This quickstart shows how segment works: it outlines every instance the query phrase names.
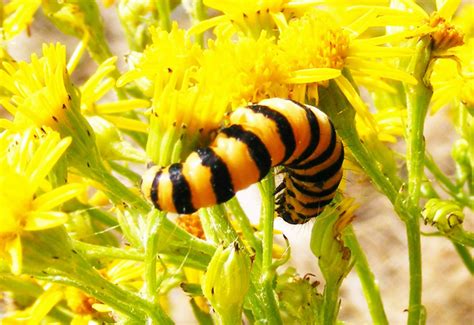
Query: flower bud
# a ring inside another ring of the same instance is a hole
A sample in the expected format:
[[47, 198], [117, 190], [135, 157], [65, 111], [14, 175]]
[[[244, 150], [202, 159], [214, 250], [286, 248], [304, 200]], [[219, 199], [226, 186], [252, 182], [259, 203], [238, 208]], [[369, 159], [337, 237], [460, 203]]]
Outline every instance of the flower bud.
[[203, 279], [202, 286], [203, 294], [209, 301], [216, 313], [217, 319], [219, 324], [241, 324], [241, 316], [244, 299], [250, 284], [250, 274], [251, 266], [249, 257], [235, 242], [226, 248], [220, 247], [217, 249], [209, 264], [208, 269]]
[[96, 138], [96, 143], [102, 158], [105, 160], [124, 160], [136, 162], [145, 162], [146, 160], [145, 154], [141, 151], [133, 147], [130, 143], [123, 140], [117, 128], [110, 122], [98, 116], [92, 116], [87, 119], [94, 130]]
[[454, 144], [451, 154], [456, 164], [456, 177], [458, 184], [462, 185], [468, 180], [471, 175], [472, 171], [471, 160], [469, 156], [470, 145], [468, 141], [464, 139], [458, 139]]
[[290, 267], [283, 273], [278, 276], [275, 291], [279, 298], [279, 305], [283, 323], [288, 324], [313, 324], [317, 323], [317, 316], [319, 311], [322, 306], [322, 295], [317, 292], [318, 281], [310, 281], [310, 274], [306, 275], [302, 278], [297, 274], [295, 269]]
[[347, 226], [352, 216], [352, 212], [349, 206], [348, 211], [344, 210], [340, 213], [340, 218], [338, 218], [338, 210], [329, 210], [327, 214], [318, 217], [313, 227], [310, 245], [312, 251], [315, 256], [319, 258], [319, 266], [327, 282], [339, 283], [347, 275], [351, 268], [351, 251], [345, 246], [341, 238], [342, 225]]
[[425, 221], [425, 223], [429, 223], [436, 226], [441, 232], [449, 232], [454, 228], [462, 223], [464, 219], [464, 215], [460, 206], [458, 206], [455, 202], [442, 200], [433, 198], [433, 199], [428, 200], [422, 212], [422, 215]]

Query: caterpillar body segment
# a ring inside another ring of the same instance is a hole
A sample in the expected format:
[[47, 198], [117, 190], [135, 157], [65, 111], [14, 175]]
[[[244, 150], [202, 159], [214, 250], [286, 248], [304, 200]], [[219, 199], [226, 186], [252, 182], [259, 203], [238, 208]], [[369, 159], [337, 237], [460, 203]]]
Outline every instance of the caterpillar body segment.
[[288, 100], [271, 97], [260, 102], [236, 109], [230, 116], [230, 126], [221, 129], [209, 147], [198, 149], [190, 154], [184, 162], [172, 164], [166, 167], [153, 166], [144, 174], [141, 187], [144, 194], [158, 209], [170, 212], [191, 213], [202, 207], [206, 207], [225, 202], [234, 196], [236, 192], [245, 188], [265, 177], [271, 168], [280, 165], [284, 167], [284, 179], [276, 191], [277, 213], [286, 221], [293, 224], [304, 223], [321, 213], [325, 206], [332, 201], [342, 177], [342, 164], [344, 157], [344, 149], [341, 141], [328, 117], [317, 108]]

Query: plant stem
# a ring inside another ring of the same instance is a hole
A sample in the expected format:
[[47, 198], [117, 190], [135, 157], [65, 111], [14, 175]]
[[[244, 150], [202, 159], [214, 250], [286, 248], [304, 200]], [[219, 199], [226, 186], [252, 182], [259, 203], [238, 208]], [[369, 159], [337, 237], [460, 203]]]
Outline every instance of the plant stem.
[[275, 275], [272, 266], [273, 238], [273, 230], [275, 210], [274, 194], [275, 187], [275, 183], [273, 171], [271, 171], [262, 181], [259, 186], [262, 196], [262, 203], [263, 207], [262, 211], [263, 231], [262, 263], [261, 270], [261, 280], [262, 289], [261, 293], [264, 299], [264, 306], [268, 324], [282, 324], [282, 322], [275, 296], [273, 288], [273, 280]]
[[104, 190], [109, 198], [117, 205], [122, 206], [126, 203], [134, 210], [139, 214], [147, 214], [150, 210], [150, 205], [140, 196], [136, 194], [131, 191], [123, 184], [116, 178], [103, 168], [103, 170], [95, 171], [93, 179], [99, 182], [104, 186]]
[[263, 213], [262, 211], [263, 229], [263, 249], [262, 256], [263, 254], [262, 265], [262, 273], [270, 270], [272, 262], [273, 240], [273, 230], [275, 207], [273, 192], [274, 192], [275, 184], [273, 172], [271, 171], [262, 181], [259, 185], [262, 195]]
[[126, 250], [122, 248], [114, 247], [106, 247], [98, 245], [91, 244], [76, 240], [72, 241], [74, 247], [80, 251], [82, 255], [88, 258], [105, 258], [122, 259], [129, 260], [144, 261], [144, 254], [135, 249], [131, 248]]
[[339, 299], [339, 291], [340, 283], [337, 283], [337, 281], [330, 281], [325, 284], [323, 295], [323, 299], [321, 311], [322, 311], [320, 324], [331, 325], [336, 324], [338, 312], [340, 304]]
[[420, 211], [419, 202], [421, 191], [421, 187], [424, 176], [423, 172], [425, 156], [425, 146], [423, 134], [425, 119], [432, 94], [432, 90], [425, 85], [424, 80], [427, 68], [431, 58], [431, 40], [429, 36], [419, 39], [416, 45], [415, 53], [407, 67], [407, 72], [412, 73], [419, 83], [412, 85], [405, 84], [405, 88], [407, 111], [408, 116], [407, 121], [407, 158], [408, 180], [408, 194], [409, 208], [410, 212], [405, 219], [409, 254], [410, 284], [410, 293], [408, 313], [408, 324], [421, 324], [423, 316], [422, 295], [422, 267], [421, 254], [420, 227], [419, 219], [421, 210]]
[[[204, 20], [207, 18], [207, 14], [203, 3], [203, 0], [197, 0], [193, 1], [193, 10], [192, 15], [193, 25], [198, 23], [199, 22]], [[204, 46], [204, 33], [200, 33], [195, 35], [195, 39], [198, 44], [202, 47]]]
[[471, 207], [469, 208], [474, 208], [474, 204], [465, 196], [463, 192], [454, 185], [451, 181], [439, 168], [431, 157], [427, 156], [425, 159], [425, 165], [430, 172], [431, 172], [438, 182], [440, 182], [445, 188], [446, 192], [454, 198], [458, 202], [464, 206]]
[[262, 251], [262, 246], [255, 235], [254, 230], [247, 216], [243, 210], [239, 202], [236, 197], [234, 197], [224, 205], [228, 208], [235, 218], [235, 219], [240, 227], [244, 240], [249, 244], [251, 248], [255, 253], [257, 258], [261, 259]]
[[366, 257], [357, 239], [356, 235], [352, 226], [348, 226], [344, 232], [344, 241], [350, 249], [355, 259], [355, 266], [364, 294], [372, 319], [373, 324], [388, 324], [388, 320], [384, 308], [377, 282], [374, 275], [371, 270]]
[[456, 250], [460, 256], [462, 260], [471, 274], [471, 275], [474, 274], [474, 261], [469, 251], [465, 246], [455, 242], [453, 242], [453, 244]]
[[165, 30], [169, 32], [171, 29], [170, 11], [170, 7], [169, 0], [157, 0], [155, 1], [158, 11], [160, 23], [160, 27], [164, 30]]
[[239, 244], [243, 245], [240, 241], [237, 233], [230, 223], [226, 216], [223, 207], [220, 205], [218, 205], [213, 207], [200, 210], [200, 213], [204, 230], [207, 237], [216, 243], [220, 243], [223, 242], [225, 246], [227, 246], [236, 240], [239, 240]]
[[407, 153], [406, 157], [407, 161], [408, 177], [408, 193], [411, 201], [417, 207], [420, 196], [420, 191], [423, 178], [423, 172], [425, 153], [425, 146], [423, 133], [424, 129], [424, 123], [432, 93], [432, 91], [426, 87], [423, 80], [428, 63], [431, 57], [430, 38], [423, 38], [417, 43], [416, 52], [409, 65], [408, 70], [417, 78], [418, 82], [416, 85], [405, 85], [407, 112], [407, 132], [408, 136], [407, 143]]
[[448, 237], [453, 241], [459, 244], [469, 247], [474, 247], [474, 233], [463, 230], [461, 227], [456, 227], [458, 228], [453, 229], [445, 234]]
[[157, 302], [157, 293], [158, 289], [157, 284], [157, 269], [156, 267], [158, 255], [158, 235], [161, 224], [161, 220], [166, 217], [164, 212], [159, 212], [155, 210], [154, 213], [150, 213], [146, 221], [147, 221], [146, 237], [144, 246], [145, 248], [145, 262], [144, 283], [143, 288], [146, 299], [154, 304]]
[[409, 249], [410, 273], [410, 291], [409, 324], [419, 324], [422, 318], [421, 307], [421, 250], [420, 241], [419, 218], [420, 214], [419, 207], [413, 204], [414, 201], [400, 197], [398, 193], [393, 186], [391, 181], [383, 174], [377, 165], [377, 163], [360, 141], [353, 118], [353, 110], [350, 105], [335, 85], [331, 81], [328, 90], [320, 90], [321, 96], [321, 104], [327, 111], [335, 125], [339, 134], [350, 149], [354, 157], [374, 183], [387, 197], [391, 202], [397, 213], [406, 224], [407, 228], [407, 238]]
[[410, 292], [407, 324], [421, 324], [422, 322], [424, 308], [421, 302], [422, 300], [422, 267], [421, 252], [420, 229], [419, 219], [418, 214], [415, 214], [405, 220], [408, 245], [409, 259], [410, 285]]

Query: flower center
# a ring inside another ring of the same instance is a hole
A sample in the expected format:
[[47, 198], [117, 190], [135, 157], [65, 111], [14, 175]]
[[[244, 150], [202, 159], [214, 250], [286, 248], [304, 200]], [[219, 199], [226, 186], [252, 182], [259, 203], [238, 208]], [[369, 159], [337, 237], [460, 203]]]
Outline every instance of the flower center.
[[435, 11], [430, 17], [429, 22], [429, 26], [437, 28], [431, 34], [433, 41], [433, 45], [434, 49], [441, 50], [446, 50], [453, 47], [459, 46], [464, 44], [464, 34], [453, 25], [448, 22]]
[[330, 68], [341, 69], [344, 65], [344, 61], [347, 56], [349, 44], [349, 37], [340, 27], [336, 25], [326, 13], [314, 10], [299, 19], [296, 19], [289, 22], [288, 28], [282, 31], [280, 37], [278, 44], [284, 52], [284, 57], [294, 69], [313, 68]]

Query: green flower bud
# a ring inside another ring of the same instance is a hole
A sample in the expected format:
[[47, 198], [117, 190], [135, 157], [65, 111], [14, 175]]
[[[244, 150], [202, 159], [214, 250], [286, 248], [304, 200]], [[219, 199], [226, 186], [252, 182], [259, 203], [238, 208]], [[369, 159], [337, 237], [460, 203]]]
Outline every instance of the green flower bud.
[[96, 2], [87, 0], [68, 1], [56, 0], [51, 1], [44, 1], [42, 4], [42, 9], [47, 17], [59, 30], [68, 35], [71, 35], [82, 40], [87, 40], [87, 45], [89, 52], [95, 61], [100, 63], [112, 56], [105, 37], [103, 24], [100, 14], [99, 8]]
[[452, 201], [448, 201], [437, 199], [430, 199], [426, 203], [422, 213], [425, 223], [429, 223], [436, 226], [441, 232], [449, 232], [454, 228], [462, 223], [464, 219], [464, 215], [462, 211], [461, 207]]
[[275, 290], [279, 298], [279, 306], [283, 323], [288, 324], [292, 323], [305, 324], [313, 324], [317, 323], [318, 317], [318, 312], [322, 304], [322, 295], [317, 292], [317, 285], [320, 283], [316, 281], [311, 282], [307, 275], [302, 279], [296, 272], [295, 268], [287, 268], [283, 274], [278, 275], [276, 288]]
[[146, 161], [146, 156], [144, 152], [136, 149], [128, 142], [123, 140], [117, 128], [113, 124], [102, 118], [97, 116], [88, 117], [88, 121], [94, 130], [96, 137], [96, 141], [101, 157], [105, 160], [124, 160], [142, 163]]
[[338, 223], [337, 210], [332, 210], [326, 214], [318, 217], [314, 224], [311, 237], [310, 246], [313, 253], [319, 260], [319, 266], [325, 278], [326, 282], [338, 283], [342, 282], [342, 279], [347, 275], [351, 268], [351, 253], [349, 249], [345, 247], [340, 235], [338, 228]]
[[250, 284], [250, 275], [251, 265], [249, 256], [235, 242], [226, 248], [220, 247], [217, 249], [211, 260], [206, 273], [203, 279], [202, 286], [203, 294], [209, 301], [216, 313], [218, 324], [241, 324], [241, 316], [244, 299]]
[[467, 140], [463, 139], [458, 139], [453, 146], [452, 152], [452, 156], [456, 164], [456, 178], [459, 185], [463, 184], [470, 178], [472, 171], [473, 166], [471, 166], [471, 160], [469, 156], [469, 151], [470, 146]]
[[157, 10], [153, 0], [138, 1], [136, 0], [121, 0], [118, 4], [118, 15], [125, 32], [131, 50], [142, 51], [151, 41], [151, 37], [148, 26], [157, 24]]

